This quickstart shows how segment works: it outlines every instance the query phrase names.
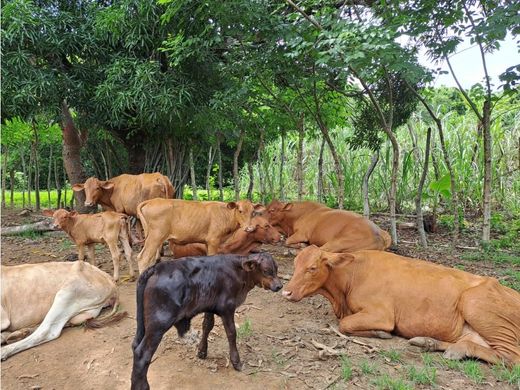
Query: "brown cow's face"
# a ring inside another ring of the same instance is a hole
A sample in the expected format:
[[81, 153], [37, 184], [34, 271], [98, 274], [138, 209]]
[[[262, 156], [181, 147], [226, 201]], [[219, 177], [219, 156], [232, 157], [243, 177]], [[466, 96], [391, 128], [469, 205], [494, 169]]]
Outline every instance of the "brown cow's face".
[[235, 216], [238, 223], [246, 232], [253, 232], [256, 228], [252, 221], [256, 209], [264, 206], [258, 205], [254, 205], [248, 200], [243, 200], [236, 202], [230, 202], [226, 205], [230, 209], [235, 209]]
[[285, 218], [286, 212], [292, 208], [293, 204], [291, 203], [283, 203], [277, 200], [273, 200], [266, 208], [267, 213], [267, 217], [269, 221], [273, 226], [279, 224]]
[[252, 224], [256, 227], [255, 234], [255, 239], [264, 243], [277, 243], [281, 241], [282, 237], [278, 230], [271, 225], [267, 219], [261, 216], [255, 216], [252, 220]]
[[271, 254], [263, 252], [261, 253], [250, 255], [242, 263], [243, 269], [252, 273], [255, 284], [259, 287], [276, 292], [280, 290], [283, 286], [283, 285], [277, 275], [277, 264], [274, 260]]
[[[64, 229], [71, 217], [73, 217], [78, 214], [75, 211], [71, 212], [66, 211], [68, 210], [62, 209], [58, 209], [53, 213], [52, 217], [54, 218], [53, 225], [54, 228]], [[48, 215], [47, 213], [44, 214]]]
[[111, 191], [115, 185], [109, 181], [101, 181], [94, 177], [90, 177], [84, 184], [76, 184], [71, 188], [77, 192], [84, 190], [86, 198], [84, 204], [88, 207], [96, 205], [99, 201], [105, 191]]

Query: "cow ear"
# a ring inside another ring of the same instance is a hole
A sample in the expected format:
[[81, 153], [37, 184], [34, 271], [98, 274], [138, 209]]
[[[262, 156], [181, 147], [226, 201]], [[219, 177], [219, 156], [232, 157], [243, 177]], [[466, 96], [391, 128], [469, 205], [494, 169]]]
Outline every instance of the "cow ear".
[[353, 255], [349, 253], [327, 253], [326, 259], [326, 264], [330, 267], [335, 267], [343, 265], [347, 265], [355, 259], [354, 255]]
[[84, 183], [79, 183], [72, 186], [73, 191], [78, 192], [82, 191], [83, 189], [84, 191]]
[[77, 211], [70, 211], [67, 216], [68, 217], [73, 217], [79, 214], [78, 213]]
[[54, 210], [48, 209], [46, 209], [42, 211], [42, 214], [49, 217], [53, 217], [54, 213]]
[[288, 211], [293, 207], [293, 203], [288, 203], [284, 205], [282, 209], [284, 211]]
[[258, 260], [254, 258], [248, 257], [246, 260], [242, 261], [242, 267], [245, 271], [250, 272], [254, 271], [257, 267], [259, 263]]
[[235, 202], [228, 202], [227, 204], [227, 208], [229, 209], [233, 209], [238, 208], [238, 204]]
[[102, 188], [106, 190], [110, 190], [114, 188], [114, 183], [109, 181], [107, 181], [103, 182], [100, 186]]

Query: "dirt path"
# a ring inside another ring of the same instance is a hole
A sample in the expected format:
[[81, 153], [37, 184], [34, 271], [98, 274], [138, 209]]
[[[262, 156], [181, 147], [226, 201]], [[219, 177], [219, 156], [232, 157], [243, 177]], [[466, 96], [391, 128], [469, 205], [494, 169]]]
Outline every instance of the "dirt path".
[[[245, 364], [243, 372], [237, 372], [229, 365], [227, 340], [219, 319], [210, 337], [208, 357], [205, 361], [196, 358], [196, 346], [201, 327], [202, 317], [198, 315], [192, 322], [192, 331], [183, 339], [179, 339], [174, 330], [167, 333], [154, 357], [149, 373], [151, 389], [293, 389], [396, 388], [399, 380], [410, 388], [465, 389], [516, 389], [517, 387], [498, 380], [488, 365], [478, 363], [450, 365], [441, 359], [441, 354], [421, 354], [420, 349], [408, 345], [406, 340], [396, 337], [390, 340], [378, 340], [337, 336], [330, 328], [338, 326], [328, 301], [318, 296], [294, 304], [283, 299], [280, 293], [273, 293], [255, 288], [237, 312], [236, 323], [240, 326], [238, 344], [240, 355]], [[66, 328], [58, 339], [15, 355], [1, 364], [1, 388], [7, 390], [30, 389], [80, 390], [85, 389], [129, 389], [132, 360], [131, 345], [135, 330], [135, 283], [120, 284], [121, 307], [131, 315], [114, 326], [86, 332], [82, 327]], [[2, 239], [2, 263], [8, 265], [49, 261], [62, 261], [76, 251], [65, 236], [54, 234], [50, 236], [6, 237]], [[268, 246], [264, 248], [274, 254], [279, 264], [279, 274], [287, 280], [292, 273], [293, 256], [285, 248]], [[434, 384], [421, 384], [416, 377], [412, 383], [410, 371], [419, 371], [425, 367], [435, 374]], [[111, 273], [112, 267], [108, 251], [101, 247], [97, 252], [101, 269]], [[8, 213], [1, 224], [19, 224], [29, 221]], [[495, 268], [471, 264], [477, 273], [488, 274], [501, 273]], [[345, 356], [346, 362], [339, 356], [330, 356], [317, 348], [320, 344], [332, 348]], [[457, 264], [462, 261], [447, 255], [448, 262]], [[349, 366], [351, 371], [349, 381], [344, 380]], [[406, 249], [413, 253], [414, 245]], [[428, 256], [435, 257], [435, 252], [429, 252]], [[122, 274], [127, 272], [125, 264]]]

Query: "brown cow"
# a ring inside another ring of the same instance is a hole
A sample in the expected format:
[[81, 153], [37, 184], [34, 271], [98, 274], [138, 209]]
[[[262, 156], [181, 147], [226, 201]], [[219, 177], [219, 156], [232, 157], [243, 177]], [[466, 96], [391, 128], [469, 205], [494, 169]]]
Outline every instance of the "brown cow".
[[274, 200], [266, 207], [268, 220], [273, 226], [278, 227], [287, 235], [286, 245], [297, 247], [299, 243], [316, 245], [327, 251], [334, 252], [350, 252], [363, 249], [374, 249], [383, 250], [388, 248], [391, 244], [390, 235], [365, 217], [349, 211], [332, 209], [319, 203], [307, 201], [301, 202], [284, 203]]
[[113, 277], [116, 282], [119, 278], [120, 253], [118, 246], [118, 240], [122, 244], [126, 259], [128, 263], [130, 276], [134, 277], [134, 271], [132, 259], [132, 250], [129, 240], [129, 236], [127, 224], [127, 217], [125, 214], [108, 211], [95, 214], [79, 214], [74, 211], [70, 212], [64, 209], [60, 209], [53, 212], [52, 210], [44, 210], [43, 215], [54, 217], [54, 225], [64, 230], [78, 247], [78, 259], [83, 262], [85, 253], [85, 246], [87, 247], [88, 253], [88, 259], [91, 264], [96, 265], [95, 258], [95, 243], [107, 243], [112, 257], [114, 272]]
[[444, 357], [451, 359], [461, 359], [465, 357], [475, 357], [491, 363], [503, 361], [514, 364], [520, 363], [520, 293], [501, 285], [493, 278], [480, 276], [420, 260], [408, 258], [382, 251], [366, 250], [353, 253], [332, 253], [323, 251], [315, 246], [310, 246], [301, 251], [295, 259], [295, 272], [282, 294], [289, 300], [298, 301], [307, 296], [320, 293], [331, 302], [336, 315], [340, 320], [340, 332], [347, 334], [365, 337], [391, 338], [390, 332], [410, 339], [411, 344], [445, 352]]
[[100, 204], [104, 210], [120, 212], [132, 216], [136, 216], [138, 204], [146, 200], [156, 198], [173, 198], [174, 194], [174, 189], [168, 177], [158, 173], [144, 173], [136, 175], [125, 174], [112, 178], [107, 181], [101, 181], [94, 177], [88, 178], [84, 184], [77, 184], [73, 185], [72, 189], [78, 192], [84, 190], [86, 195], [85, 206], [91, 206]]
[[245, 200], [227, 203], [212, 201], [189, 201], [174, 199], [153, 199], [140, 203], [137, 209], [137, 214], [143, 226], [145, 237], [145, 244], [138, 256], [138, 265], [140, 273], [153, 264], [154, 260], [158, 258], [158, 252], [164, 241], [169, 240], [175, 244], [202, 243], [207, 244], [207, 254], [212, 255], [217, 253], [220, 244], [224, 241], [236, 230], [240, 227], [247, 232], [253, 232], [256, 228], [250, 224], [254, 211], [264, 206], [254, 205], [249, 201]]
[[[226, 254], [230, 253], [237, 254], [246, 255], [258, 248], [263, 243], [275, 244], [281, 241], [281, 234], [263, 217], [258, 215], [252, 218], [251, 225], [255, 227], [255, 231], [248, 232], [240, 228], [235, 231], [226, 241], [219, 246], [217, 253], [222, 254]], [[175, 245], [173, 250], [175, 259], [188, 256], [203, 256], [207, 254], [206, 245], [199, 243], [193, 243], [184, 245]]]

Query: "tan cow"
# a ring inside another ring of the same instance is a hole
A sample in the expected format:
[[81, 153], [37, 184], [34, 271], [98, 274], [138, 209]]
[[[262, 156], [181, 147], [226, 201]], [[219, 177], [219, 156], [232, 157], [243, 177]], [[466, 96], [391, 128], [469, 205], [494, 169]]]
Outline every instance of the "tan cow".
[[137, 207], [139, 203], [146, 200], [156, 198], [173, 198], [174, 194], [174, 189], [168, 177], [158, 173], [144, 173], [137, 175], [124, 174], [113, 178], [107, 181], [101, 181], [94, 177], [87, 179], [85, 183], [73, 185], [72, 189], [78, 192], [84, 190], [86, 195], [85, 206], [93, 206], [99, 203], [104, 210], [120, 212], [132, 216], [137, 216]]
[[207, 254], [212, 255], [218, 252], [219, 245], [240, 227], [248, 232], [254, 231], [255, 227], [251, 223], [251, 219], [256, 208], [264, 207], [260, 205], [254, 205], [249, 201], [245, 200], [227, 203], [212, 201], [189, 201], [174, 199], [152, 199], [139, 204], [137, 214], [143, 226], [145, 234], [145, 244], [138, 256], [138, 265], [140, 273], [153, 264], [158, 257], [159, 250], [165, 240], [170, 240], [175, 244], [202, 243], [207, 246]]
[[[282, 237], [278, 231], [263, 217], [258, 215], [252, 218], [251, 225], [255, 227], [255, 231], [248, 232], [243, 229], [239, 228], [224, 242], [218, 248], [217, 253], [222, 254], [229, 254], [229, 253], [246, 255], [258, 248], [263, 243], [274, 244], [279, 243]], [[173, 250], [175, 259], [188, 256], [202, 256], [207, 254], [206, 245], [199, 243], [194, 243], [183, 245], [175, 245]]]
[[374, 249], [383, 250], [388, 248], [391, 244], [391, 239], [388, 233], [363, 216], [349, 211], [332, 209], [319, 203], [310, 201], [285, 203], [274, 200], [266, 208], [268, 221], [275, 227], [279, 227], [282, 232], [287, 235], [286, 245], [298, 247], [302, 244], [311, 244], [316, 245], [327, 251], [334, 252], [350, 252], [363, 249]]
[[[36, 328], [34, 332], [27, 337], [1, 348], [1, 359], [4, 360], [17, 353], [57, 338], [65, 325], [77, 325], [86, 321], [87, 327], [96, 328], [120, 320], [127, 313], [116, 313], [118, 305], [118, 292], [115, 284], [109, 275], [95, 267], [82, 261], [72, 263], [54, 262], [13, 266], [1, 266], [1, 321], [2, 343], [20, 339]], [[103, 307], [112, 306], [113, 310], [106, 316], [96, 319]]]
[[291, 301], [298, 301], [310, 295], [321, 294], [331, 302], [336, 315], [340, 320], [340, 332], [347, 334], [365, 337], [392, 338], [390, 332], [409, 339], [411, 344], [445, 352], [444, 357], [451, 359], [461, 359], [465, 357], [475, 357], [491, 363], [503, 361], [514, 364], [520, 363], [520, 293], [503, 286], [494, 278], [480, 276], [420, 260], [408, 258], [386, 252], [370, 250], [337, 254], [323, 251], [315, 246], [310, 246], [301, 251], [295, 259], [295, 270], [293, 276], [286, 286], [283, 295]]
[[129, 272], [131, 277], [135, 276], [132, 255], [132, 249], [130, 244], [127, 221], [127, 217], [125, 214], [108, 211], [95, 214], [79, 214], [74, 211], [70, 212], [64, 209], [60, 209], [53, 212], [52, 210], [45, 210], [42, 214], [54, 217], [54, 225], [65, 231], [77, 246], [78, 250], [78, 259], [83, 262], [85, 255], [85, 247], [87, 247], [88, 255], [88, 259], [91, 264], [96, 265], [95, 256], [95, 243], [103, 243], [108, 245], [112, 258], [114, 271], [113, 277], [116, 282], [119, 278], [120, 259], [121, 255], [118, 246], [118, 241], [121, 242], [129, 268]]

